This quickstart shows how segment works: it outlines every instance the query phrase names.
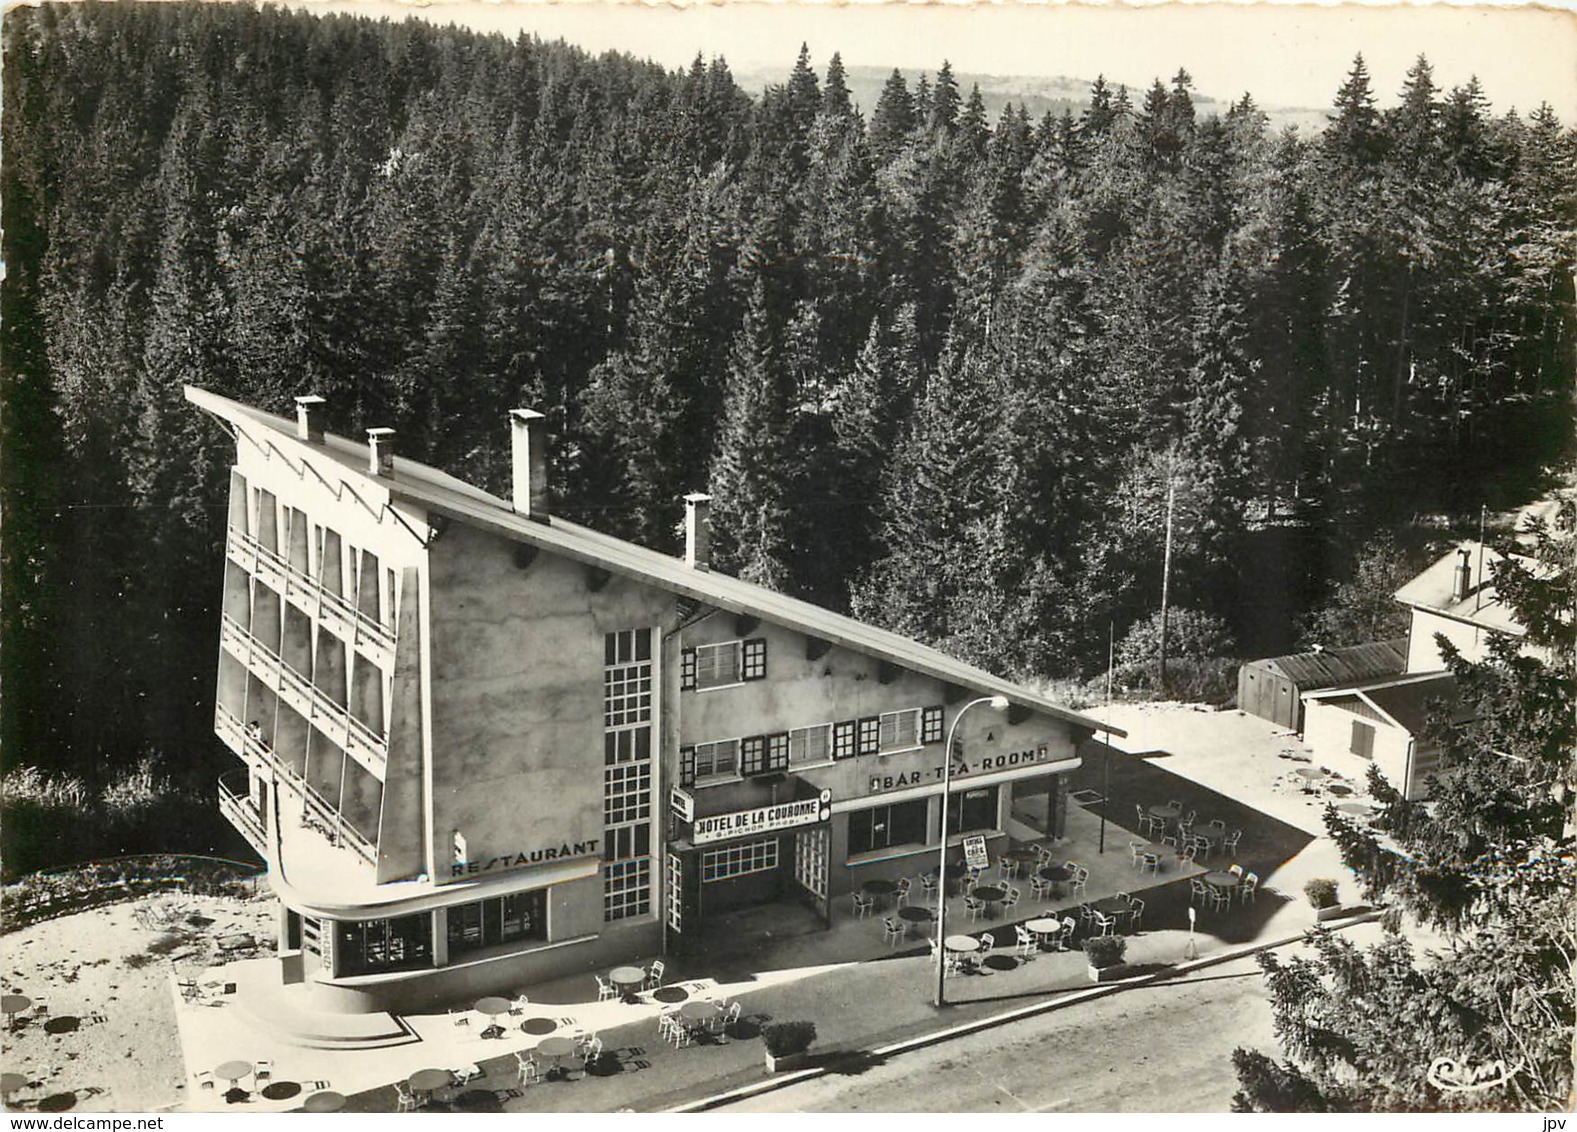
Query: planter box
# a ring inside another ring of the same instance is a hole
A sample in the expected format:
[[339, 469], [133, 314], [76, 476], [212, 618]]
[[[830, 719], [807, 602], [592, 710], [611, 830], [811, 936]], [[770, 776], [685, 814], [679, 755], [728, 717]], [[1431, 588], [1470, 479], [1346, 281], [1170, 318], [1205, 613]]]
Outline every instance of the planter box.
[[1125, 977], [1128, 972], [1128, 963], [1119, 963], [1112, 965], [1098, 968], [1093, 966], [1087, 968], [1091, 981], [1098, 983], [1111, 982]]
[[1323, 923], [1343, 918], [1351, 914], [1339, 905], [1315, 909], [1315, 919], [1317, 923]]
[[770, 1074], [790, 1071], [802, 1068], [806, 1065], [809, 1055], [808, 1050], [776, 1057], [770, 1053], [765, 1054], [766, 1072]]

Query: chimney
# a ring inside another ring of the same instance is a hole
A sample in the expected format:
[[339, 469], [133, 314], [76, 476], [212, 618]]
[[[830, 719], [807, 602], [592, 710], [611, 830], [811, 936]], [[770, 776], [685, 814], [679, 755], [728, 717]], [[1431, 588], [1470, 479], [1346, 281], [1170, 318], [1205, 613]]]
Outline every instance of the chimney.
[[1470, 564], [1471, 552], [1466, 548], [1460, 548], [1457, 553], [1458, 559], [1454, 573], [1453, 600], [1460, 602], [1466, 600], [1471, 591], [1471, 568]]
[[709, 513], [711, 496], [703, 493], [692, 493], [685, 496], [686, 512], [685, 530], [686, 534], [685, 559], [687, 565], [694, 569], [704, 571], [709, 570], [710, 536], [710, 522]]
[[367, 430], [369, 454], [369, 474], [392, 479], [394, 470], [394, 447], [395, 433], [392, 428], [378, 427]]
[[297, 416], [297, 438], [305, 441], [319, 443], [324, 441], [324, 420], [326, 400], [317, 394], [295, 397]]
[[550, 522], [549, 506], [550, 502], [546, 416], [530, 409], [514, 409], [509, 412], [510, 422], [512, 465], [512, 504], [515, 512], [527, 518], [544, 523]]

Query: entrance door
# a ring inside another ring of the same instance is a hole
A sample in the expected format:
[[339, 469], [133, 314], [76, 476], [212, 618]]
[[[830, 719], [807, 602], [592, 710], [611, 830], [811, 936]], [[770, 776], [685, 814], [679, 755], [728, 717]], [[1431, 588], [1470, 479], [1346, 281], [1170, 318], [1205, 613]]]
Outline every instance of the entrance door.
[[819, 914], [830, 924], [830, 904], [828, 896], [829, 829], [823, 827], [799, 831], [795, 837], [795, 880], [810, 896]]

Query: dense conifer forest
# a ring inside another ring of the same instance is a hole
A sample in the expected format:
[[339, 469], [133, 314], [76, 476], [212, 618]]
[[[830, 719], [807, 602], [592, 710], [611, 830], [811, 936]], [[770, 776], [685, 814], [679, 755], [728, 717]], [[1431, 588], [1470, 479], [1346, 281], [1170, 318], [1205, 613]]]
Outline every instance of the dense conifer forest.
[[[1176, 505], [1171, 600], [1254, 648], [1281, 649], [1303, 607], [1352, 573], [1352, 550], [1396, 519], [1514, 502], [1524, 475], [1567, 445], [1573, 365], [1574, 135], [1545, 107], [1498, 113], [1476, 84], [1441, 90], [1423, 57], [1403, 76], [1372, 76], [1355, 60], [1318, 135], [1272, 132], [1248, 94], [1221, 116], [1197, 116], [1186, 70], [1136, 93], [1096, 80], [1082, 112], [1034, 120], [1013, 106], [995, 118], [940, 65], [914, 82], [895, 72], [873, 107], [853, 106], [838, 57], [785, 59], [786, 79], [757, 97], [739, 88], [721, 58], [678, 71], [561, 44], [234, 4], [82, 4], [11, 8], [4, 24], [4, 758], [99, 781], [148, 755], [207, 774], [229, 437], [181, 400], [187, 382], [285, 413], [294, 394], [325, 394], [334, 432], [392, 425], [403, 453], [507, 492], [506, 409], [536, 406], [552, 420], [556, 510], [586, 524], [674, 552], [684, 492], [713, 492], [720, 564], [744, 577], [888, 625], [1008, 675], [1083, 678], [1105, 665], [1108, 638], [1152, 617], [1159, 598], [1166, 498]], [[1395, 108], [1380, 110], [1375, 83], [1400, 86]]]

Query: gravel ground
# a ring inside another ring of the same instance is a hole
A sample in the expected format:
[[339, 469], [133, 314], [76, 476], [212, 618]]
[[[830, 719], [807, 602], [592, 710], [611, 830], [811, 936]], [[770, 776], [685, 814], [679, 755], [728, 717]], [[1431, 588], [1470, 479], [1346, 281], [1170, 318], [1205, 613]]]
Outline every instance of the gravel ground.
[[[248, 899], [160, 894], [46, 921], [0, 936], [4, 993], [25, 995], [48, 1008], [44, 1015], [26, 1014], [18, 1027], [4, 1034], [0, 1069], [26, 1077], [28, 1083], [13, 1096], [14, 1107], [47, 1111], [150, 1112], [176, 1103], [181, 1097], [183, 1065], [173, 1010], [171, 972], [214, 962], [221, 938], [244, 934], [268, 944], [274, 925], [272, 898]], [[242, 959], [256, 952], [240, 948], [233, 956]]]

